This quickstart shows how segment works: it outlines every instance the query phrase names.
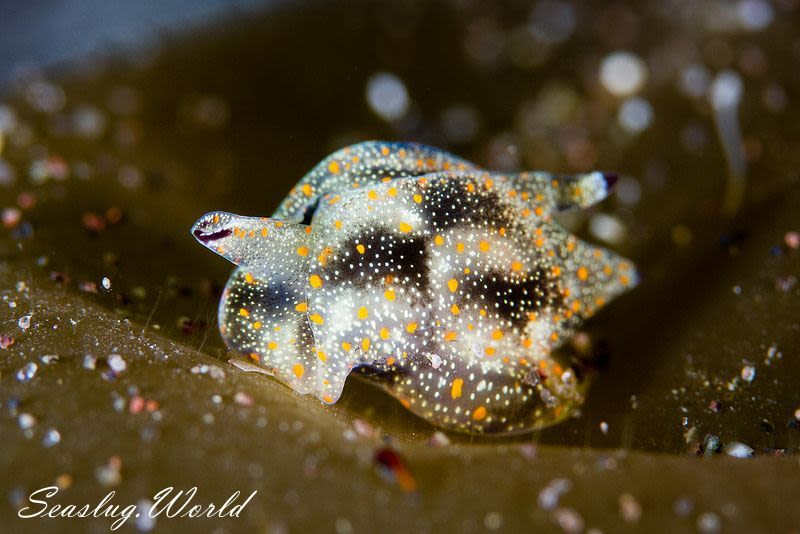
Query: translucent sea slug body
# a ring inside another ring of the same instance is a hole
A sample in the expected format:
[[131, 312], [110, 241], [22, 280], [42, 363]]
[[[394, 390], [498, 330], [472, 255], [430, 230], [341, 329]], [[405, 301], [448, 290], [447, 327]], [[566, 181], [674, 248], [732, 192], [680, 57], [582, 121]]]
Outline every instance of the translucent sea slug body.
[[542, 427], [561, 419], [583, 400], [574, 372], [552, 355], [552, 350], [566, 340], [582, 320], [637, 282], [633, 264], [612, 252], [585, 244], [553, 221], [553, 212], [592, 205], [606, 197], [613, 177], [597, 172], [561, 178], [542, 172], [507, 174], [490, 172], [440, 150], [418, 144], [369, 142], [342, 149], [325, 159], [297, 184], [271, 218], [245, 217], [224, 212], [206, 213], [191, 230], [199, 242], [238, 265], [227, 284], [219, 308], [219, 329], [228, 346], [250, 357], [299, 393], [314, 395], [327, 404], [338, 401], [349, 373], [358, 367], [415, 413], [440, 426], [468, 432], [513, 432]]

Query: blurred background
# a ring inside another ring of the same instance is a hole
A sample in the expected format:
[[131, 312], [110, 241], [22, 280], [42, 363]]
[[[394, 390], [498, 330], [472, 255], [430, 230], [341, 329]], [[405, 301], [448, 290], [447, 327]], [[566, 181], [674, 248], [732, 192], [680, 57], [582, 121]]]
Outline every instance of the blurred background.
[[44, 68], [63, 63], [116, 53], [141, 53], [142, 48], [157, 44], [166, 34], [196, 29], [216, 18], [241, 16], [253, 11], [262, 11], [282, 3], [275, 0], [168, 0], [161, 2], [127, 2], [123, 0], [74, 0], [67, 2], [36, 0], [29, 2], [17, 2], [6, 0], [0, 3], [3, 14], [3, 35], [0, 39], [0, 81], [7, 82], [25, 68]]
[[[78, 0], [71, 2], [3, 2], [0, 24], [0, 343], [0, 426], [5, 437], [0, 452], [9, 512], [31, 488], [56, 479], [82, 497], [113, 487], [135, 501], [157, 486], [180, 483], [228, 490], [234, 477], [262, 489], [266, 500], [240, 524], [272, 532], [301, 528], [438, 530], [454, 520], [461, 531], [548, 526], [576, 532], [588, 527], [717, 530], [798, 528], [797, 511], [780, 499], [795, 485], [799, 444], [800, 310], [800, 185], [800, 31], [797, 0], [536, 1], [269, 2], [221, 0], [144, 2]], [[501, 440], [442, 434], [363, 381], [350, 379], [342, 402], [327, 410], [258, 375], [234, 369], [216, 330], [216, 304], [231, 266], [198, 247], [187, 231], [198, 215], [213, 209], [268, 216], [291, 186], [325, 155], [342, 146], [367, 139], [411, 140], [433, 144], [494, 170], [617, 171], [622, 175], [613, 196], [589, 213], [570, 214], [561, 221], [570, 230], [632, 258], [640, 268], [643, 284], [587, 323], [576, 344], [593, 347], [597, 370], [585, 406], [565, 423], [540, 432]], [[415, 473], [421, 498], [409, 501], [402, 488], [377, 476], [374, 453], [389, 445]], [[322, 496], [319, 485], [347, 489], [361, 499]], [[315, 514], [302, 507], [308, 501], [323, 503]], [[179, 465], [202, 465], [202, 472], [186, 473]], [[389, 500], [410, 514], [387, 512]], [[486, 485], [499, 490], [483, 498]]]

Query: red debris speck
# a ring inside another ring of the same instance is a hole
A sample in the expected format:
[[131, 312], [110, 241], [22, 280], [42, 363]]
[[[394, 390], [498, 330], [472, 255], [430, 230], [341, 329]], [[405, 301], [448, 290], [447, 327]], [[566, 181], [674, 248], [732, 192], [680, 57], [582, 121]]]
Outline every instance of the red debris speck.
[[17, 197], [16, 201], [19, 208], [25, 210], [33, 208], [36, 204], [37, 198], [33, 193], [25, 192], [21, 192]]
[[21, 219], [21, 211], [14, 207], [4, 208], [1, 215], [3, 225], [7, 228], [11, 229], [16, 227], [20, 223]]
[[14, 338], [10, 336], [6, 335], [0, 335], [0, 349], [7, 349], [12, 345], [14, 344]]
[[416, 489], [416, 481], [407, 466], [406, 462], [400, 454], [390, 447], [385, 447], [378, 450], [375, 455], [375, 460], [378, 469], [381, 474], [388, 479], [397, 483], [405, 492], [414, 492]]
[[132, 414], [137, 414], [141, 412], [144, 407], [145, 403], [143, 397], [137, 395], [137, 396], [131, 398], [129, 405], [129, 412]]
[[800, 233], [795, 231], [791, 231], [786, 233], [784, 237], [787, 246], [792, 249], [796, 249], [800, 248]]
[[97, 214], [93, 212], [84, 212], [82, 219], [84, 227], [91, 232], [96, 233], [100, 233], [104, 231], [106, 227], [106, 222], [104, 218]]

